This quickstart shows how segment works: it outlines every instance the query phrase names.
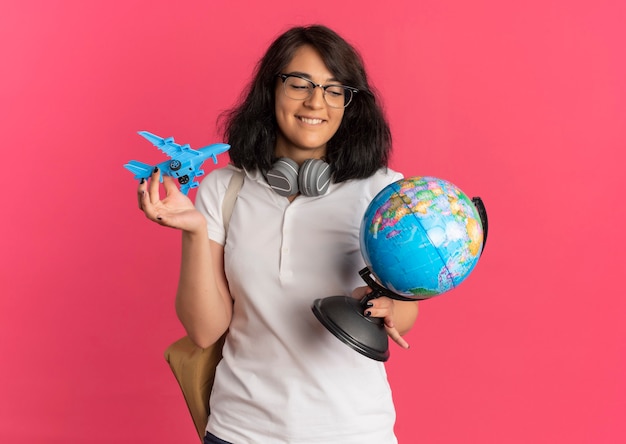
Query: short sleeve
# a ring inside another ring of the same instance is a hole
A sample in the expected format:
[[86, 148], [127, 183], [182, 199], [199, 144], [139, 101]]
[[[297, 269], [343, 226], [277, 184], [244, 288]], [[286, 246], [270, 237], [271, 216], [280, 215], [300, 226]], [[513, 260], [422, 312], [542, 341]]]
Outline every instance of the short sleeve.
[[402, 174], [389, 168], [382, 168], [371, 178], [370, 182], [371, 192], [373, 197], [380, 191], [388, 185], [399, 180], [403, 178]]
[[231, 165], [211, 171], [202, 181], [198, 189], [195, 200], [195, 206], [205, 217], [207, 221], [208, 234], [208, 238], [222, 245], [225, 243], [225, 232], [222, 215], [222, 203], [230, 180], [236, 169]]

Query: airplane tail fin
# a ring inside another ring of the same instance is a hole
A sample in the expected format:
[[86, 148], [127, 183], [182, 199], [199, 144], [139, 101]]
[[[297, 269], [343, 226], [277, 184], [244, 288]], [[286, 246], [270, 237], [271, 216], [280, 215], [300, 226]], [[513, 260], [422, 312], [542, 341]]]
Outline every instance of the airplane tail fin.
[[154, 167], [148, 164], [140, 162], [135, 160], [132, 160], [123, 166], [128, 170], [135, 174], [135, 179], [140, 179], [144, 178], [145, 179], [149, 178], [153, 171]]

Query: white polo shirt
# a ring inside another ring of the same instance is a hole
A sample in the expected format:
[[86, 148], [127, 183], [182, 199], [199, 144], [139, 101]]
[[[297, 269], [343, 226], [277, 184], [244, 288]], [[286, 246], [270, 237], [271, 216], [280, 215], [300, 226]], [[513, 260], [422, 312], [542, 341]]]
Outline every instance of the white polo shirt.
[[[340, 444], [389, 444], [397, 442], [393, 432], [395, 413], [384, 364], [363, 356], [333, 336], [314, 316], [311, 306], [315, 299], [335, 295], [350, 295], [354, 288], [365, 285], [357, 272], [365, 266], [359, 248], [359, 233], [361, 220], [370, 201], [386, 185], [401, 178], [400, 174], [391, 170], [381, 170], [368, 179], [332, 184], [325, 195], [317, 197], [298, 196], [292, 203], [271, 190], [260, 173], [247, 173], [231, 218], [225, 250], [225, 269], [234, 303], [233, 317], [219, 366], [210, 402], [211, 413], [207, 430], [219, 437], [235, 444], [309, 443]], [[195, 205], [207, 216], [209, 237], [219, 243], [224, 243], [225, 236], [220, 205], [234, 168], [230, 166], [212, 172], [201, 182]]]

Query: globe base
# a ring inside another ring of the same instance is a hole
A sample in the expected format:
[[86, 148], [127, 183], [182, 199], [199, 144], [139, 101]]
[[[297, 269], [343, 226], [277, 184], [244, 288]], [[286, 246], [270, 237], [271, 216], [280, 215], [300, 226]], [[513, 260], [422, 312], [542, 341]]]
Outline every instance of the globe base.
[[362, 301], [344, 296], [332, 296], [315, 300], [312, 307], [313, 312], [317, 318], [333, 335], [356, 351], [369, 358], [383, 362], [389, 360], [388, 338], [383, 319], [363, 316], [364, 306], [364, 300], [370, 300], [366, 297]]

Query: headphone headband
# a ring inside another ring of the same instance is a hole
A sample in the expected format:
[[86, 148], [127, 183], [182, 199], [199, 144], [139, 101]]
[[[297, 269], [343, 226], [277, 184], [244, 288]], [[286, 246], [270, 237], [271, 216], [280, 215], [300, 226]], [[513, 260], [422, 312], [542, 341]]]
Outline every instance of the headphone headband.
[[326, 193], [330, 184], [331, 178], [331, 173], [329, 164], [319, 159], [307, 159], [300, 168], [294, 160], [284, 157], [277, 160], [265, 176], [268, 183], [275, 192], [282, 196], [288, 197], [300, 193], [306, 196], [319, 196]]

